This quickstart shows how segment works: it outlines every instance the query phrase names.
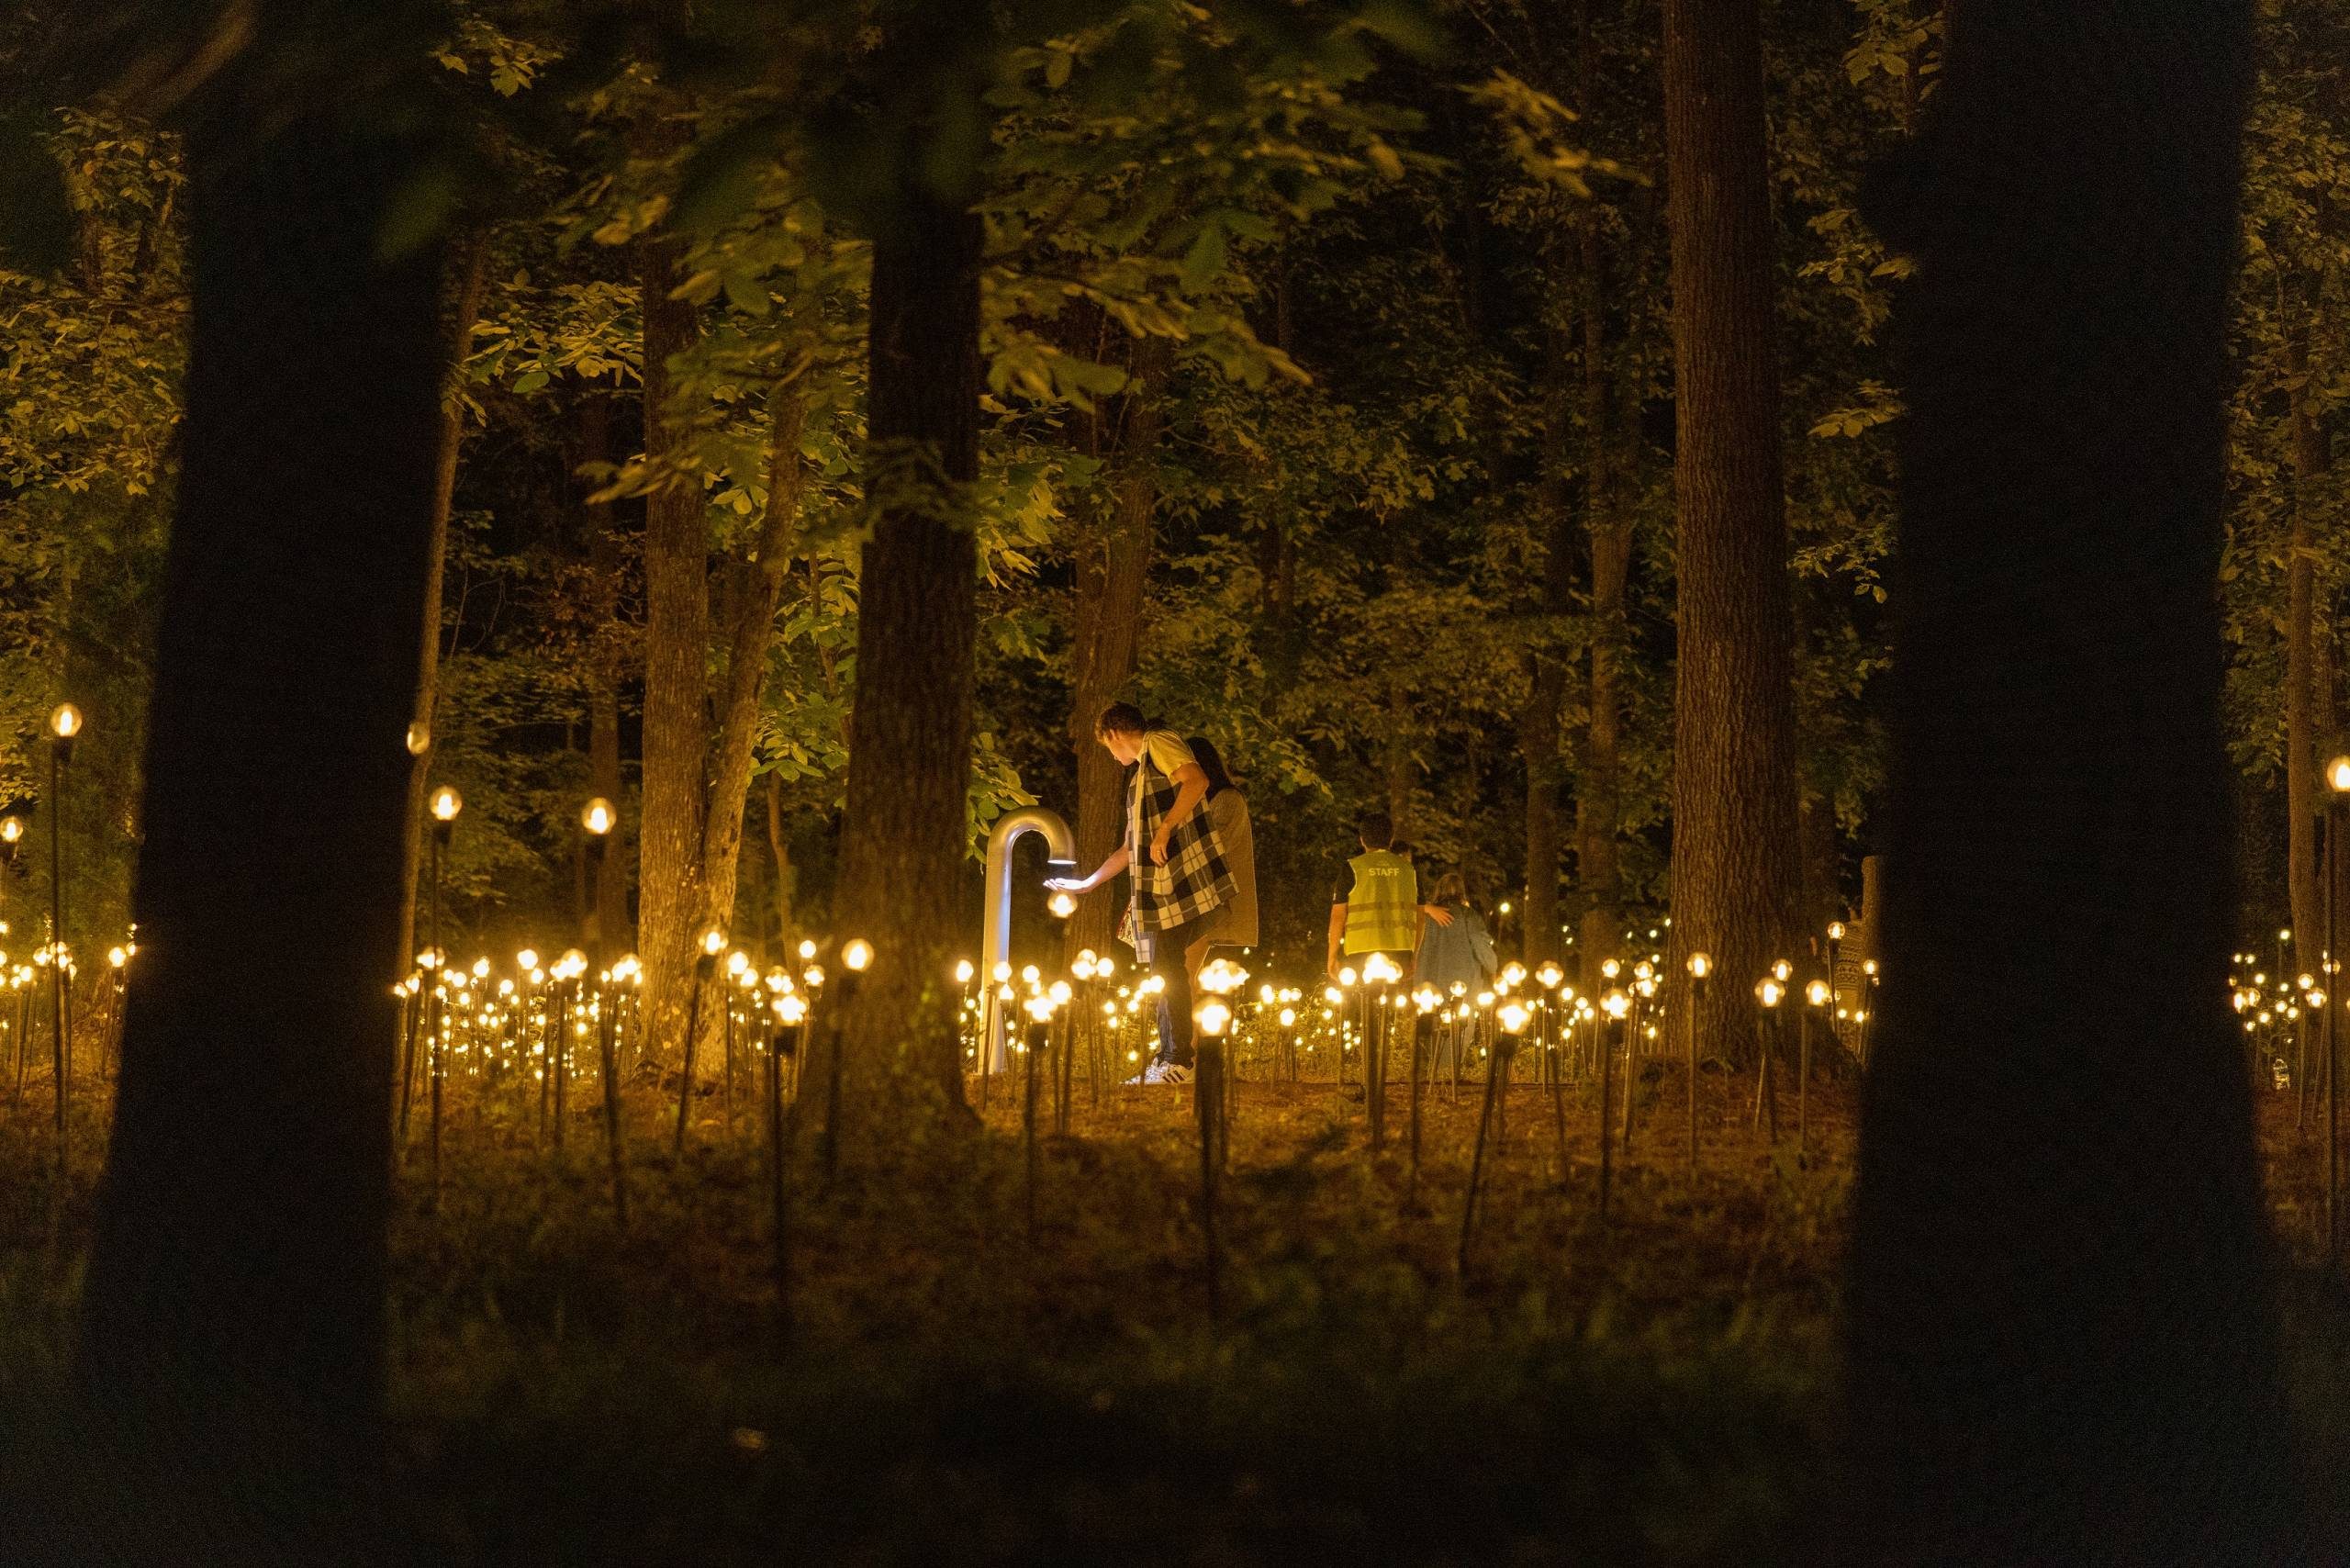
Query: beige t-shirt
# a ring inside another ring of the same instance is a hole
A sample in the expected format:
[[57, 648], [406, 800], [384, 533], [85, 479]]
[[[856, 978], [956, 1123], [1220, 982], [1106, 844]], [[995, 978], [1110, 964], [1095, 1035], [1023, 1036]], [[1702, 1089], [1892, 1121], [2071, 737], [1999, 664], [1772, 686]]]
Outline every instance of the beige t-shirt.
[[[1170, 778], [1182, 766], [1196, 766], [1196, 756], [1180, 734], [1168, 729], [1147, 732], [1144, 737], [1145, 753], [1151, 766]], [[1136, 766], [1130, 778], [1127, 817], [1127, 846], [1131, 854], [1138, 857], [1146, 846], [1138, 842], [1145, 770]]]
[[1162, 773], [1171, 778], [1181, 767], [1196, 765], [1196, 756], [1180, 734], [1169, 730], [1158, 730], [1147, 733], [1144, 738], [1145, 748], [1153, 766]]

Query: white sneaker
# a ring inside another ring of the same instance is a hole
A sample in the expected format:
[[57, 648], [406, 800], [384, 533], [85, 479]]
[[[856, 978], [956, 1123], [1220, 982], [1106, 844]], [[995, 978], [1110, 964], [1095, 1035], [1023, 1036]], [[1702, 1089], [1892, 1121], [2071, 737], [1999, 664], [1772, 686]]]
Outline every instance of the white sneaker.
[[1154, 1060], [1137, 1081], [1143, 1084], [1184, 1083], [1192, 1081], [1193, 1074], [1192, 1068], [1169, 1061]]

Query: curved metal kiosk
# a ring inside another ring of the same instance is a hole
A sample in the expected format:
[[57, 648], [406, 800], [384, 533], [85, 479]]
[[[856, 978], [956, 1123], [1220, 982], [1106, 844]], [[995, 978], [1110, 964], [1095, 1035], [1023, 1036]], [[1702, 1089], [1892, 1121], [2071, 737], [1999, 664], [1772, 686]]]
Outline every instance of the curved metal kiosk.
[[983, 989], [982, 1032], [984, 1070], [994, 1073], [1012, 1066], [999, 983], [994, 977], [996, 964], [1008, 959], [1012, 932], [1010, 864], [1017, 840], [1033, 832], [1045, 837], [1048, 856], [1047, 877], [1076, 874], [1074, 836], [1061, 816], [1039, 807], [1027, 807], [1009, 812], [997, 819], [990, 833], [986, 855], [984, 892], [985, 918], [979, 980]]

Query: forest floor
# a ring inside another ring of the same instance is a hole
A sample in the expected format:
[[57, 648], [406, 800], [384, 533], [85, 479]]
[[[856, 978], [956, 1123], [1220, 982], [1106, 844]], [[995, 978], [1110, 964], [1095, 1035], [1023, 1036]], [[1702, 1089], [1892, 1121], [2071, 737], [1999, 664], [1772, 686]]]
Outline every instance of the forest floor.
[[[1040, 1137], [1032, 1238], [1018, 1108], [996, 1092], [985, 1126], [923, 1179], [850, 1158], [829, 1194], [806, 1155], [793, 1171], [791, 1318], [779, 1320], [758, 1126], [705, 1095], [683, 1160], [670, 1153], [675, 1100], [646, 1088], [630, 1094], [630, 1221], [615, 1224], [598, 1101], [583, 1094], [559, 1159], [541, 1141], [534, 1106], [496, 1097], [456, 1103], [445, 1135], [441, 1202], [430, 1207], [420, 1138], [403, 1173], [394, 1232], [395, 1501], [385, 1547], [394, 1560], [436, 1563], [1285, 1562], [1753, 1563], [1818, 1559], [1835, 1507], [1835, 1305], [1853, 1145], [1852, 1084], [1814, 1082], [1806, 1159], [1796, 1159], [1791, 1092], [1774, 1148], [1751, 1124], [1753, 1081], [1704, 1073], [1695, 1172], [1678, 1078], [1640, 1085], [1629, 1160], [1617, 1156], [1602, 1221], [1594, 1109], [1566, 1094], [1564, 1182], [1553, 1099], [1531, 1085], [1513, 1089], [1464, 1271], [1457, 1261], [1480, 1090], [1429, 1097], [1416, 1184], [1400, 1086], [1382, 1151], [1370, 1150], [1364, 1103], [1323, 1083], [1238, 1083], [1218, 1221], [1224, 1259], [1218, 1311], [1209, 1312], [1188, 1090], [1077, 1088], [1068, 1136]], [[58, 1407], [87, 1201], [47, 1202], [42, 1095], [0, 1115], [0, 1512], [15, 1474], [8, 1435]], [[2287, 1095], [2263, 1095], [2263, 1147], [2287, 1271], [2288, 1350], [2308, 1449], [2326, 1467], [2350, 1455], [2350, 1304], [2314, 1258], [2321, 1170]], [[2320, 1525], [2350, 1542], [2350, 1518]]]

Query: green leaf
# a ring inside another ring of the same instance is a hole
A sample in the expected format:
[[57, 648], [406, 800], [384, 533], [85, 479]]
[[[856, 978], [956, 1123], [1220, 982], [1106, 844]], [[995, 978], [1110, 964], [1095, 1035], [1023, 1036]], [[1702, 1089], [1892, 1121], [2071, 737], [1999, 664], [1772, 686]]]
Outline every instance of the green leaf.
[[747, 274], [736, 272], [726, 272], [722, 277], [722, 286], [731, 304], [736, 308], [755, 317], [764, 317], [769, 313], [772, 304], [768, 291], [764, 285]]
[[1181, 265], [1181, 280], [1186, 292], [1203, 292], [1224, 269], [1226, 259], [1226, 243], [1224, 230], [1220, 224], [1211, 221], [1204, 225], [1184, 256]]

